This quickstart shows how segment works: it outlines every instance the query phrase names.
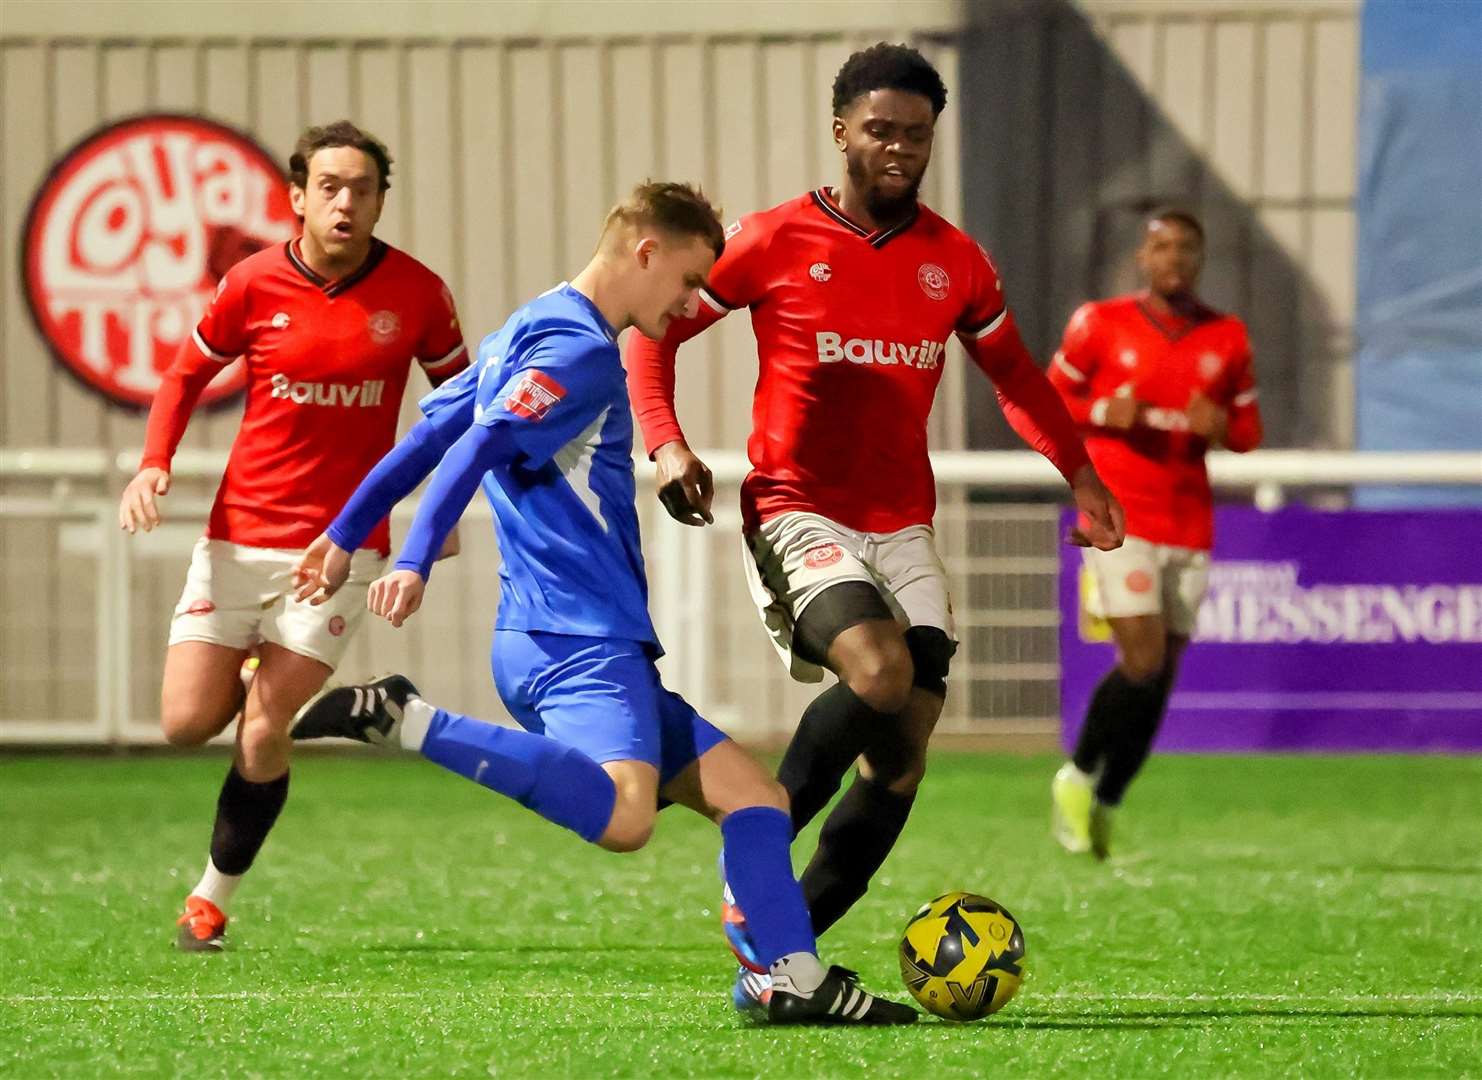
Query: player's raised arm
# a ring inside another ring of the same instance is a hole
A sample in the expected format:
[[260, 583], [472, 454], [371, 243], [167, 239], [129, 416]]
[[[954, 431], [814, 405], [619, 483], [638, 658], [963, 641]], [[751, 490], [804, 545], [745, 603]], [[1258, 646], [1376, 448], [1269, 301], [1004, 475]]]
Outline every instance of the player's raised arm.
[[1092, 389], [1099, 363], [1095, 329], [1096, 313], [1094, 304], [1088, 303], [1078, 308], [1067, 324], [1061, 343], [1050, 363], [1047, 374], [1052, 386], [1057, 390], [1073, 419], [1082, 427], [1102, 427], [1125, 430], [1135, 425], [1140, 405], [1132, 395], [1130, 382], [1124, 385], [1125, 392], [1111, 397], [1095, 398]]
[[149, 531], [161, 521], [156, 498], [169, 492], [171, 462], [198, 399], [209, 383], [245, 349], [242, 285], [230, 275], [222, 279], [211, 304], [188, 340], [183, 341], [153, 398], [147, 423], [145, 445], [138, 474], [127, 485], [119, 503], [119, 526], [133, 535], [139, 528]]
[[369, 473], [326, 531], [309, 546], [293, 569], [293, 579], [297, 589], [296, 599], [318, 606], [335, 594], [348, 577], [351, 554], [364, 544], [371, 531], [437, 466], [449, 447], [446, 432], [425, 419], [417, 424]]
[[662, 341], [655, 341], [634, 329], [627, 340], [625, 359], [632, 403], [648, 450], [657, 467], [656, 485], [658, 497], [671, 516], [684, 524], [701, 525], [714, 521], [710, 511], [713, 494], [712, 474], [702, 460], [690, 450], [678, 420], [675, 405], [675, 367], [679, 345], [724, 317], [730, 310], [702, 290], [696, 311], [672, 322]]
[[1097, 474], [1064, 401], [1044, 373], [1037, 367], [1025, 346], [1003, 296], [997, 269], [982, 249], [970, 287], [971, 299], [957, 334], [973, 360], [993, 382], [999, 402], [1010, 425], [1027, 444], [1050, 460], [1069, 484], [1082, 520], [1067, 538], [1071, 543], [1109, 550], [1120, 546], [1126, 533], [1123, 511]]
[[457, 522], [478, 489], [481, 479], [491, 468], [510, 463], [519, 456], [519, 448], [504, 426], [472, 425], [439, 462], [393, 571], [372, 584], [368, 601], [371, 612], [386, 618], [397, 628], [419, 608], [431, 566]]
[[713, 479], [709, 468], [689, 448], [675, 410], [676, 359], [679, 346], [739, 307], [748, 306], [760, 296], [765, 277], [764, 260], [772, 232], [762, 215], [752, 215], [737, 222], [726, 230], [725, 247], [698, 295], [695, 310], [671, 322], [661, 342], [647, 337], [635, 328], [628, 338], [624, 360], [628, 374], [629, 392], [649, 456], [656, 462], [656, 491], [667, 512], [678, 522], [698, 526], [712, 522]]
[[426, 301], [427, 319], [425, 329], [416, 351], [417, 361], [434, 388], [440, 387], [466, 369], [469, 363], [469, 355], [451, 291], [441, 280], [435, 278], [429, 284], [436, 292]]
[[[478, 373], [468, 370], [465, 363], [460, 375], [444, 383], [419, 403], [425, 416], [365, 477], [325, 533], [310, 544], [292, 571], [298, 599], [317, 606], [327, 601], [343, 585], [349, 574], [351, 554], [361, 546], [378, 524], [432, 472], [452, 445], [472, 425]], [[442, 551], [443, 556], [457, 553], [455, 549]]]
[[1232, 382], [1224, 397], [1229, 403], [1224, 406], [1205, 394], [1196, 394], [1189, 404], [1188, 411], [1191, 432], [1208, 438], [1212, 445], [1219, 445], [1237, 453], [1249, 452], [1259, 446], [1264, 434], [1249, 348], [1234, 367]]
[[1073, 544], [1111, 550], [1120, 546], [1125, 536], [1125, 519], [1120, 505], [1098, 477], [1065, 404], [1043, 372], [1033, 362], [1018, 333], [1011, 314], [1005, 308], [1002, 324], [989, 334], [976, 337], [963, 336], [971, 357], [993, 382], [1006, 419], [1024, 441], [1051, 461], [1069, 484], [1082, 520], [1067, 538]]

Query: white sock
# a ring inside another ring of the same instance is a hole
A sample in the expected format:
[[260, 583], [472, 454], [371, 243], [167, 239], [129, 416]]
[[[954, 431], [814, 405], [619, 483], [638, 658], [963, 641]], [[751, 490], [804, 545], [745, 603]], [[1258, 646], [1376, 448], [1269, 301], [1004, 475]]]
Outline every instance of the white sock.
[[776, 985], [778, 980], [786, 979], [790, 983], [792, 988], [804, 996], [811, 995], [823, 982], [828, 973], [814, 953], [796, 952], [786, 955], [771, 964], [770, 971]]
[[410, 697], [407, 702], [403, 711], [403, 717], [399, 730], [400, 745], [406, 750], [420, 754], [430, 723], [437, 709], [418, 697]]
[[201, 881], [192, 889], [190, 895], [199, 896], [211, 902], [224, 913], [243, 876], [225, 874], [218, 870], [209, 856]]

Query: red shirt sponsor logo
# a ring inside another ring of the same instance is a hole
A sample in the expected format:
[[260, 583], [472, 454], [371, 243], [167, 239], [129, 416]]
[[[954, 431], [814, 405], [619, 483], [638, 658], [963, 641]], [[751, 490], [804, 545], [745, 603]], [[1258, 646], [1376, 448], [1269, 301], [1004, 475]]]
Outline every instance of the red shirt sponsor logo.
[[[35, 323], [59, 362], [98, 392], [119, 403], [146, 407], [181, 342], [187, 339], [227, 271], [245, 257], [296, 232], [283, 174], [267, 153], [241, 133], [210, 121], [174, 115], [154, 115], [122, 121], [94, 133], [67, 153], [42, 184], [33, 201], [24, 236], [24, 288]], [[246, 375], [239, 365], [205, 389], [202, 403], [219, 402], [241, 391]]]
[[270, 398], [289, 400], [298, 405], [306, 404], [351, 407], [379, 408], [383, 404], [385, 381], [379, 379], [365, 380], [358, 384], [331, 383], [302, 381], [294, 382], [280, 372], [270, 376]]
[[532, 370], [525, 374], [506, 399], [506, 408], [511, 414], [536, 422], [542, 421], [549, 412], [566, 394], [565, 388], [557, 381], [545, 373]]
[[841, 547], [835, 543], [829, 543], [809, 550], [804, 554], [804, 563], [807, 568], [815, 570], [825, 568], [836, 564], [842, 560], [844, 553]]

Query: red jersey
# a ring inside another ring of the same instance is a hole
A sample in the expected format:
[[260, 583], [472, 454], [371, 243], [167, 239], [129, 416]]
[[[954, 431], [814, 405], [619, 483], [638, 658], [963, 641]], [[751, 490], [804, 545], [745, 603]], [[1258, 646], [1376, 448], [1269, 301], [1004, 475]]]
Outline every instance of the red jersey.
[[[208, 521], [207, 536], [253, 547], [303, 548], [323, 531], [373, 466], [393, 447], [401, 402], [413, 359], [437, 383], [467, 367], [467, 355], [451, 294], [439, 277], [410, 256], [376, 239], [360, 269], [333, 283], [320, 277], [301, 259], [295, 239], [257, 252], [230, 269], [152, 404], [143, 465], [168, 469], [196, 397], [223, 365], [242, 355], [247, 377], [245, 413]], [[366, 546], [389, 552], [389, 528], [384, 520], [367, 538]]]
[[649, 451], [682, 436], [673, 405], [673, 360], [678, 345], [735, 308], [750, 307], [760, 363], [748, 452], [753, 469], [742, 486], [742, 510], [748, 528], [787, 510], [811, 511], [860, 531], [887, 532], [932, 521], [936, 497], [927, 444], [927, 420], [942, 373], [947, 341], [955, 333], [994, 381], [1011, 423], [1068, 476], [1088, 460], [1068, 414], [1025, 350], [1003, 298], [998, 274], [986, 252], [961, 231], [924, 206], [892, 229], [871, 232], [851, 220], [825, 188], [740, 220], [728, 229], [725, 250], [713, 268], [698, 317], [674, 322], [661, 344], [633, 334], [626, 354], [634, 403]]
[[[1086, 444], [1100, 476], [1125, 507], [1128, 533], [1156, 543], [1206, 550], [1213, 545], [1213, 504], [1205, 464], [1206, 440], [1190, 433], [1186, 407], [1197, 392], [1230, 411], [1225, 446], [1239, 453], [1257, 447], [1263, 436], [1246, 327], [1238, 318], [1207, 309], [1190, 321], [1158, 316], [1140, 294], [1084, 304], [1072, 315], [1051, 366], [1050, 377], [1085, 432]], [[1144, 405], [1133, 428], [1118, 431], [1101, 426], [1107, 400], [1128, 394]]]

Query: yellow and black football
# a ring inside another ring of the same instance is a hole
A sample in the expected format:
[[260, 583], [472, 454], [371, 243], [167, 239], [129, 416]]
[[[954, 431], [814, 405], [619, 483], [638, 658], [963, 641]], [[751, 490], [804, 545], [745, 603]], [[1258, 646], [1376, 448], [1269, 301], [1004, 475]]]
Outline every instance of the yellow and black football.
[[954, 1021], [974, 1021], [1000, 1010], [1017, 992], [1024, 974], [1025, 942], [1022, 930], [1014, 916], [990, 898], [964, 892], [954, 892], [935, 898], [920, 909], [907, 926], [900, 945], [900, 964], [903, 980], [920, 1005], [933, 1014]]

